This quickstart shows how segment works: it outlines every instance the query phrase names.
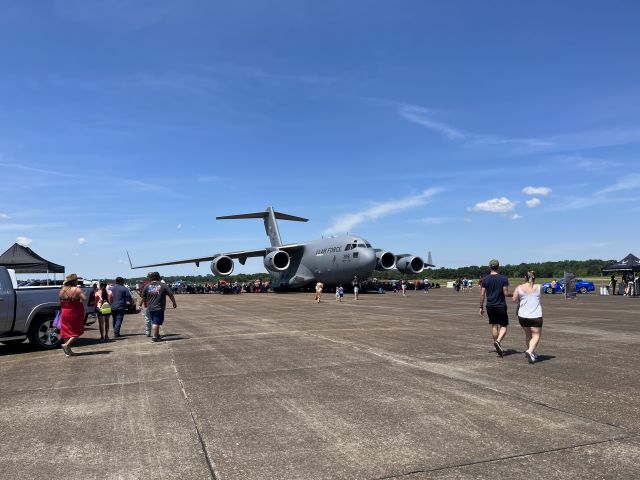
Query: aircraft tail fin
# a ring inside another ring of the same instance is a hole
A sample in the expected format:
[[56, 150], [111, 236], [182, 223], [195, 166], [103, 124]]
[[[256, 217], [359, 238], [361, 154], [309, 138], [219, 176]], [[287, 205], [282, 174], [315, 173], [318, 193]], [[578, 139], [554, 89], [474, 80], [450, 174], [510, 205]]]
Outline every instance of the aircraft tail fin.
[[216, 217], [216, 219], [242, 219], [261, 218], [263, 219], [266, 233], [269, 238], [272, 247], [278, 247], [282, 245], [277, 219], [284, 220], [304, 222], [308, 222], [308, 219], [274, 211], [270, 205], [265, 211], [260, 212], [223, 216]]
[[429, 266], [430, 267], [435, 267], [435, 265], [433, 263], [431, 251], [429, 251], [428, 254], [427, 260], [425, 264], [425, 267]]

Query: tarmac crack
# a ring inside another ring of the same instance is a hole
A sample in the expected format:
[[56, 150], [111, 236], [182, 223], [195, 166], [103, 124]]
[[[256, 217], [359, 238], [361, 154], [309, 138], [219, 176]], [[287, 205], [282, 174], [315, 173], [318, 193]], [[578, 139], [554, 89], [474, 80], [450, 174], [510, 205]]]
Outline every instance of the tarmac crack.
[[188, 410], [200, 445], [211, 477], [214, 480], [219, 480], [220, 476], [216, 469], [214, 462], [210, 456], [201, 432], [197, 422], [193, 407], [186, 391], [185, 386], [180, 376], [176, 365], [174, 353], [169, 344], [165, 342], [165, 345], [169, 353], [172, 366], [174, 370], [176, 378], [180, 386]]
[[386, 480], [402, 478], [422, 473], [430, 473], [467, 467], [471, 466], [495, 463], [514, 459], [523, 458], [557, 452], [567, 451], [592, 446], [600, 445], [617, 442], [630, 439], [639, 438], [639, 435], [633, 434], [604, 440], [562, 447], [541, 450], [533, 452], [511, 455], [503, 457], [494, 458], [438, 467], [428, 468], [428, 467], [416, 469], [411, 471], [379, 477], [375, 477], [371, 480]]

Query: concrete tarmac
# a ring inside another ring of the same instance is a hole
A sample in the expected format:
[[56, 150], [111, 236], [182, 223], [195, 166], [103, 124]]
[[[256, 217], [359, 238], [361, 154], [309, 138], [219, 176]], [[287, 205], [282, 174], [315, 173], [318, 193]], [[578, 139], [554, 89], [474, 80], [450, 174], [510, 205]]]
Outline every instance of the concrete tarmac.
[[560, 295], [543, 296], [544, 324], [539, 363], [530, 366], [525, 359], [523, 334], [510, 303], [511, 326], [503, 345], [510, 350], [502, 359], [494, 351], [486, 318], [478, 315], [478, 289], [468, 294], [444, 289], [407, 294], [363, 295], [356, 302], [349, 293], [341, 305], [328, 293], [318, 305], [310, 294], [177, 295], [178, 310], [168, 309], [163, 342], [153, 345], [143, 333], [142, 315], [126, 315], [122, 331], [126, 336], [106, 344], [98, 343], [97, 325], [90, 327], [76, 349], [78, 357], [66, 358], [61, 351], [34, 351], [27, 345], [0, 347], [0, 479], [404, 479], [631, 479], [640, 477], [640, 382], [637, 365], [640, 361], [640, 298], [584, 296], [568, 301]]

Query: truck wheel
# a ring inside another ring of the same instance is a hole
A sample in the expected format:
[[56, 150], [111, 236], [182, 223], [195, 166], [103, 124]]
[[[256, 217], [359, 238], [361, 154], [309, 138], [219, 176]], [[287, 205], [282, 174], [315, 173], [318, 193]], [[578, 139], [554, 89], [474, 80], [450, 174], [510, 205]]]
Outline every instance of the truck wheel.
[[545, 291], [545, 293], [550, 294], [553, 292], [553, 291], [551, 287], [547, 287]]
[[60, 332], [58, 329], [52, 326], [54, 318], [53, 314], [49, 316], [39, 316], [34, 319], [30, 327], [27, 335], [29, 342], [37, 348], [44, 349], [53, 349], [58, 347], [61, 341]]
[[584, 286], [579, 289], [579, 292], [583, 294], [587, 293], [588, 290], [587, 287]]

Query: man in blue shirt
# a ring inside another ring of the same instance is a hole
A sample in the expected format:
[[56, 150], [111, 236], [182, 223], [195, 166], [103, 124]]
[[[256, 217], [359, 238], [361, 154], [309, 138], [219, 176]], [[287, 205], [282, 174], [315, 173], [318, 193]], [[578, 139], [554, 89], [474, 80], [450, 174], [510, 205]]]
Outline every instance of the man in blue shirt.
[[114, 337], [120, 337], [120, 331], [127, 305], [133, 303], [133, 300], [130, 292], [128, 288], [124, 286], [124, 278], [118, 276], [115, 281], [116, 283], [112, 287], [109, 293], [109, 302], [111, 306], [111, 313], [113, 318], [114, 332]]
[[486, 311], [491, 327], [495, 350], [502, 358], [504, 355], [504, 350], [500, 344], [507, 332], [508, 322], [507, 306], [505, 297], [509, 295], [509, 285], [507, 277], [498, 273], [499, 262], [493, 258], [489, 263], [491, 273], [483, 278], [481, 292], [480, 315], [484, 315], [484, 306], [486, 298]]

